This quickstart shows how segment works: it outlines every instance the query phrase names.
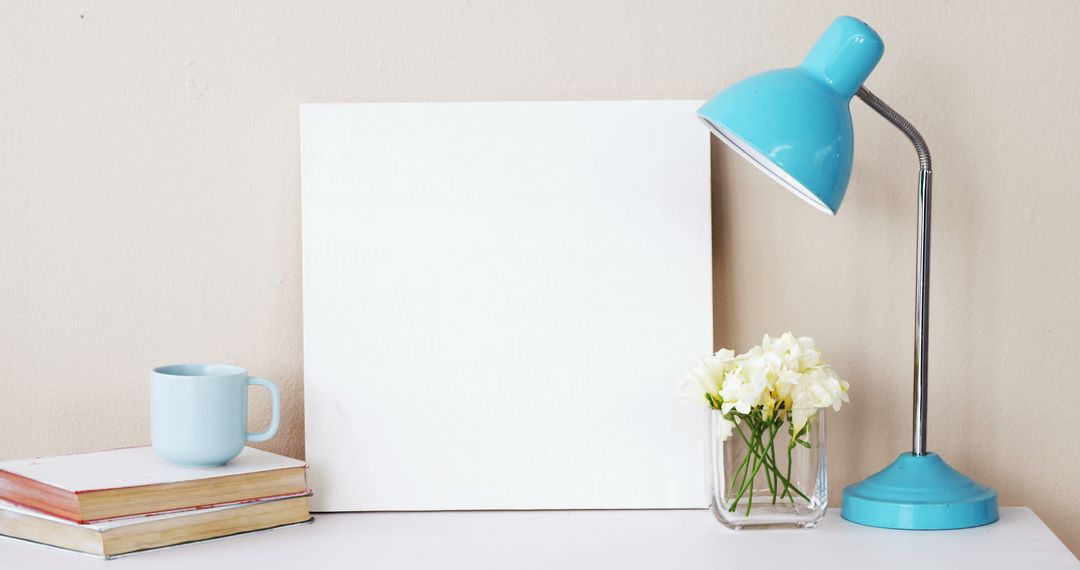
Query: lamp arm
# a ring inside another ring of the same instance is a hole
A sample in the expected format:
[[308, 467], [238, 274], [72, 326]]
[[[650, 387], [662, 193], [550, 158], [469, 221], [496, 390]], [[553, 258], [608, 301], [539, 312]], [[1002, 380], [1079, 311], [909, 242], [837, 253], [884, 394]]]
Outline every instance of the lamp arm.
[[914, 126], [888, 105], [871, 92], [865, 86], [861, 86], [856, 93], [861, 100], [904, 133], [914, 146], [917, 153], [920, 165], [920, 170], [931, 171], [931, 157], [929, 148], [923, 137]]
[[916, 304], [914, 363], [913, 426], [913, 440], [912, 453], [917, 456], [926, 455], [927, 431], [927, 376], [928, 328], [932, 179], [931, 158], [929, 148], [922, 136], [914, 126], [862, 85], [855, 94], [862, 101], [901, 131], [911, 142], [915, 148], [919, 161], [917, 247]]

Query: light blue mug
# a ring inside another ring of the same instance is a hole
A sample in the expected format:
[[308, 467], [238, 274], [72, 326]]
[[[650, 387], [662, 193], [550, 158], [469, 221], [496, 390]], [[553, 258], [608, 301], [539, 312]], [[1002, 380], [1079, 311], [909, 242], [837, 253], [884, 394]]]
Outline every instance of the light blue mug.
[[[180, 465], [198, 467], [221, 466], [237, 456], [248, 441], [265, 441], [277, 434], [280, 418], [280, 397], [277, 387], [267, 379], [249, 377], [246, 370], [236, 366], [220, 364], [180, 364], [155, 368], [151, 376], [151, 426], [152, 446], [161, 457]], [[252, 434], [247, 431], [249, 384], [264, 387], [270, 391], [272, 402], [272, 419], [269, 427], [264, 431]]]

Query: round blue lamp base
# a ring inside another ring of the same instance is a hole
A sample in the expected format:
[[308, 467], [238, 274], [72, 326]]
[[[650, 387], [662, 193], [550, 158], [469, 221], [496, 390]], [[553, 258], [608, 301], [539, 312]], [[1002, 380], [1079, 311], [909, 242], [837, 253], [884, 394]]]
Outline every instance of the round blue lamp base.
[[842, 517], [854, 523], [882, 528], [916, 530], [939, 530], [975, 527], [992, 523], [998, 520], [997, 491], [981, 485], [950, 467], [935, 453], [919, 456], [904, 452], [889, 466], [859, 483], [846, 487], [843, 492]]

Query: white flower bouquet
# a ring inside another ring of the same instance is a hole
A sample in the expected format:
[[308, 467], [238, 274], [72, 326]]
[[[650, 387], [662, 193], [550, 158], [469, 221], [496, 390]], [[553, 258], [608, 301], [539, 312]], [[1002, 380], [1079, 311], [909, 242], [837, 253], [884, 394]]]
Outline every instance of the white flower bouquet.
[[[811, 500], [796, 484], [792, 476], [792, 453], [798, 445], [808, 449], [812, 446], [808, 439], [820, 409], [831, 407], [838, 411], [843, 403], [848, 402], [848, 383], [840, 378], [822, 359], [821, 353], [811, 338], [794, 336], [789, 332], [775, 338], [765, 335], [761, 344], [738, 356], [731, 350], [723, 349], [704, 359], [686, 373], [680, 387], [684, 395], [702, 399], [721, 416], [713, 419], [713, 447], [735, 436], [745, 445], [745, 456], [732, 459], [726, 475], [726, 489], [714, 490], [714, 496], [722, 496], [721, 507], [732, 513], [745, 503], [745, 516], [749, 516], [752, 508], [755, 480], [761, 472], [773, 505], [780, 501]], [[714, 514], [718, 502], [714, 500]]]

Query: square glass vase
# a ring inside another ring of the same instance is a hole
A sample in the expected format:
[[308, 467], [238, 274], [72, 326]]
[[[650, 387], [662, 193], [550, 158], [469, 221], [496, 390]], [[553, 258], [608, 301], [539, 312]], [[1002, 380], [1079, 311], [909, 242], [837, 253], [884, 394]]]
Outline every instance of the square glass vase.
[[[732, 529], [779, 528], [813, 528], [825, 515], [828, 495], [826, 466], [825, 409], [806, 410], [804, 415], [792, 410], [779, 410], [772, 419], [763, 419], [756, 412], [749, 416], [738, 417], [734, 428], [719, 410], [710, 409], [707, 418], [706, 461], [711, 511], [719, 522]], [[809, 416], [804, 427], [792, 438], [794, 424], [801, 416]]]

